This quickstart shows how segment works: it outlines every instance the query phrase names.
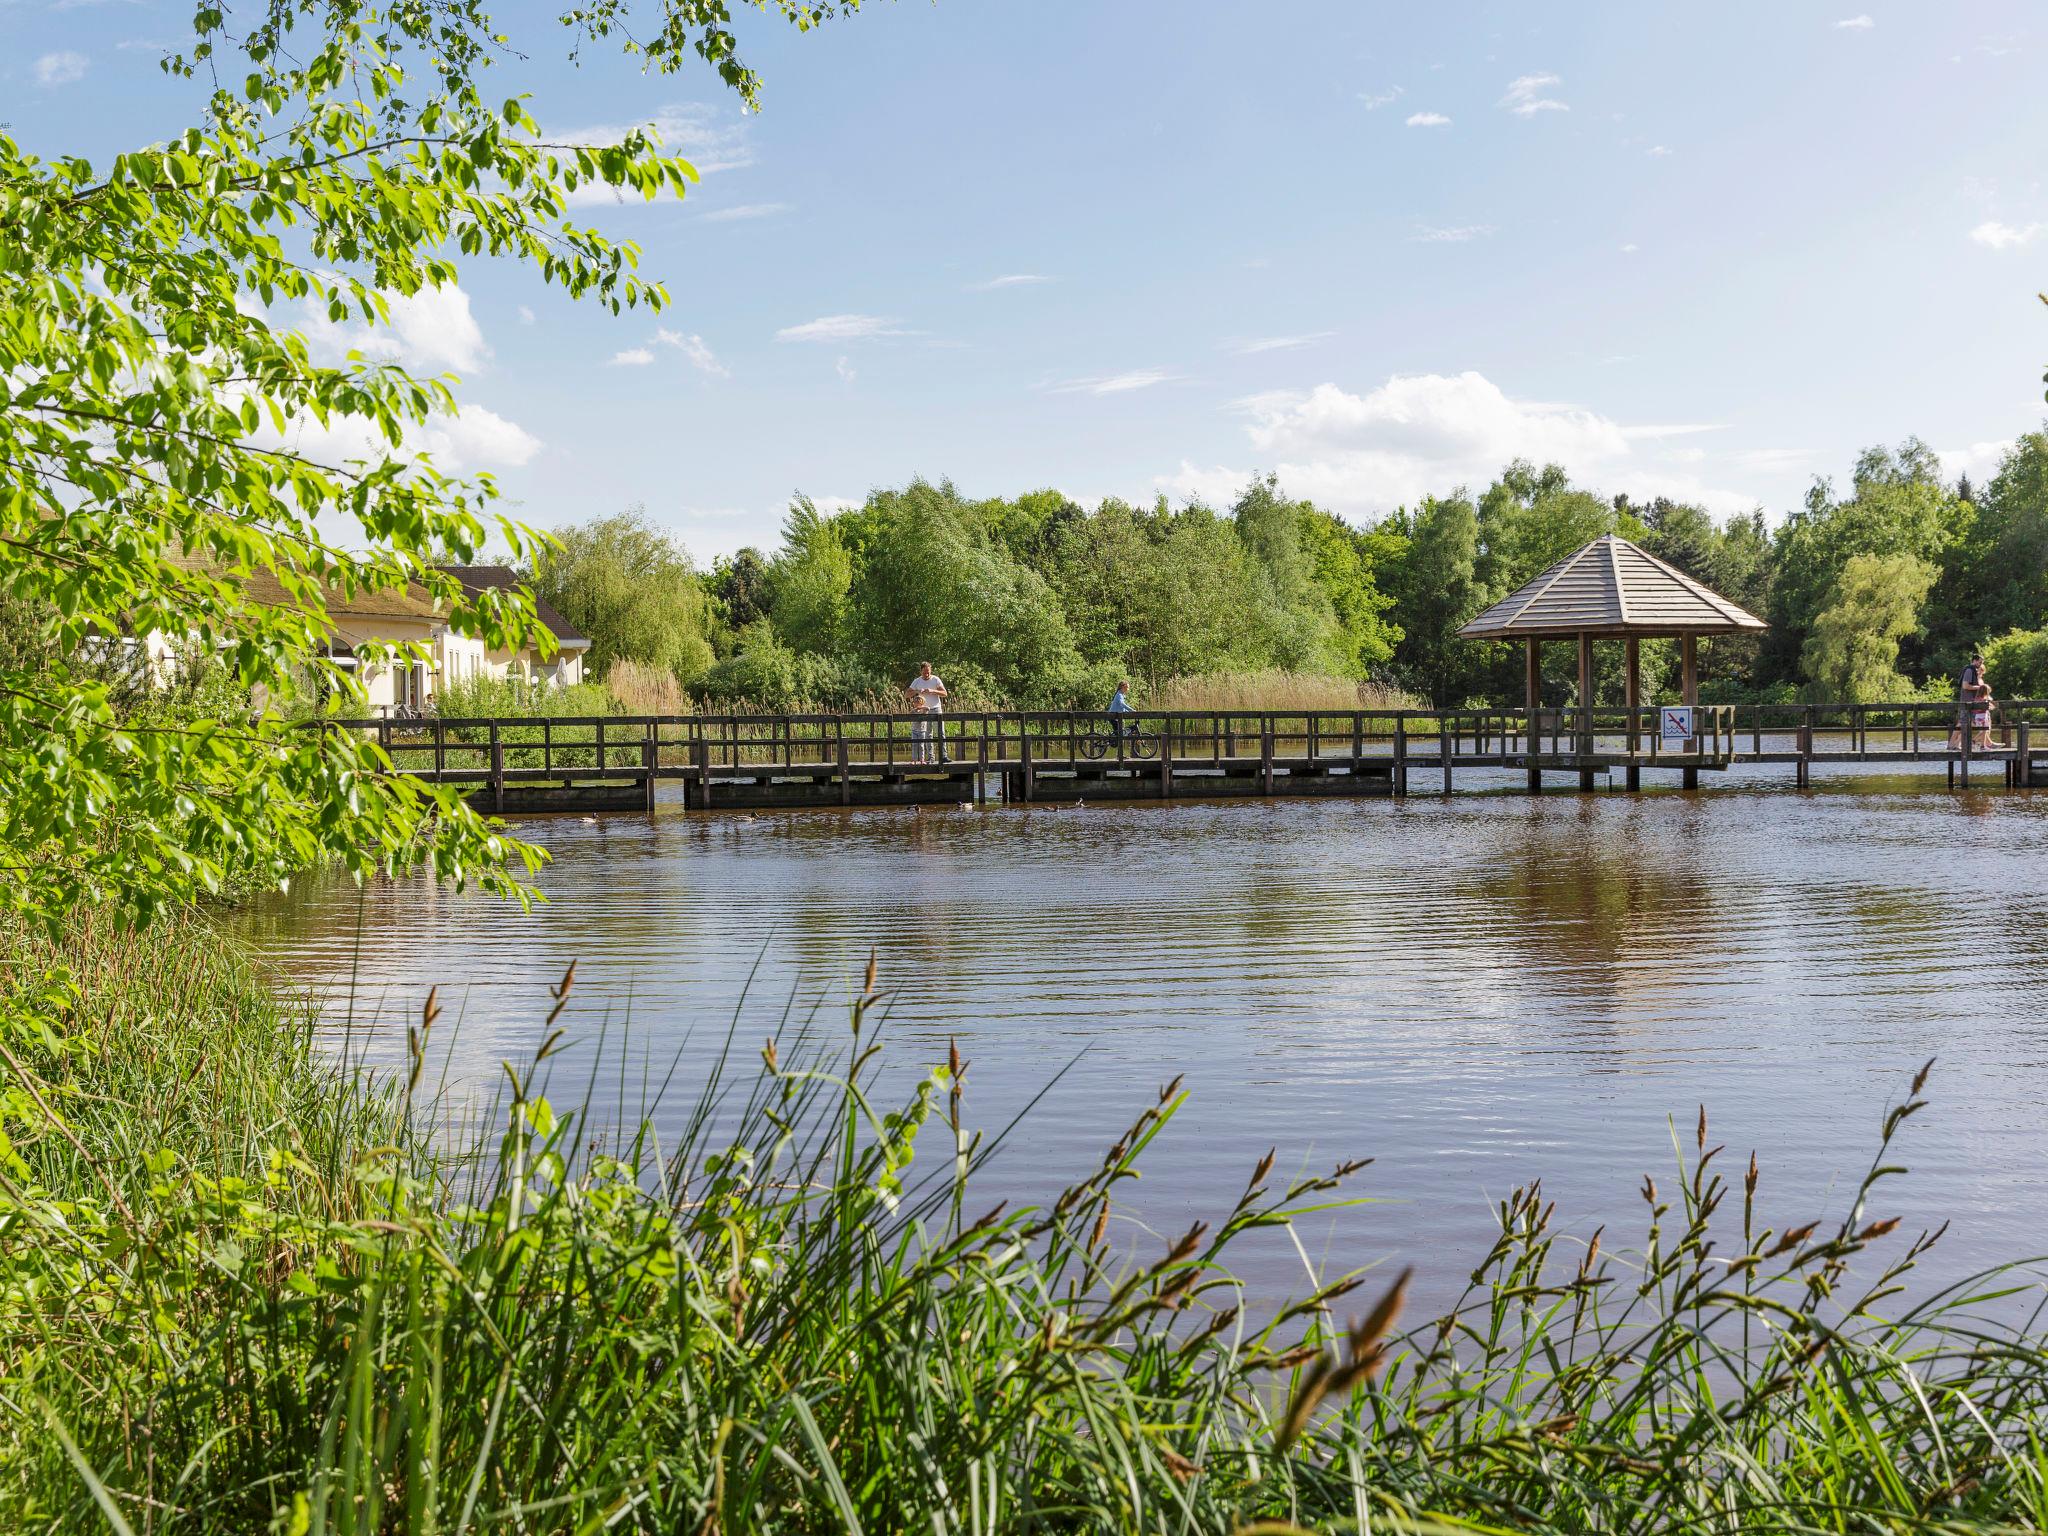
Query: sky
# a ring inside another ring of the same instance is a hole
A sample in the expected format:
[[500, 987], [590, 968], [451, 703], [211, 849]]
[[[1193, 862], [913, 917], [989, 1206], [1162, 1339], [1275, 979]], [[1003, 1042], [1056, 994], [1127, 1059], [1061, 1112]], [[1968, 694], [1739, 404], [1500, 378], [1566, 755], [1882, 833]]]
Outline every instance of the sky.
[[[1954, 473], [1987, 474], [2014, 435], [2041, 426], [2047, 285], [2048, 9], [2018, 0], [1684, 5], [1172, 0], [868, 0], [860, 16], [803, 34], [758, 14], [742, 17], [743, 52], [766, 80], [762, 112], [747, 115], [706, 69], [658, 76], [599, 48], [574, 67], [548, 6], [511, 4], [497, 13], [528, 61], [497, 67], [492, 92], [523, 91], [548, 134], [594, 139], [651, 121], [703, 174], [685, 200], [585, 206], [581, 215], [642, 247], [641, 271], [668, 283], [670, 308], [620, 317], [564, 298], [522, 267], [471, 262], [459, 288], [402, 304], [379, 353], [458, 378], [463, 410], [424, 439], [444, 468], [493, 471], [521, 520], [556, 527], [640, 505], [703, 562], [749, 543], [770, 547], [793, 493], [833, 509], [922, 474], [980, 497], [1054, 487], [1079, 500], [1230, 499], [1258, 472], [1362, 525], [1425, 494], [1484, 485], [1510, 457], [1559, 462], [1592, 488], [1783, 517], [1819, 474], [1844, 482], [1860, 448], [1918, 434]], [[166, 136], [192, 118], [200, 88], [163, 78], [155, 60], [183, 36], [190, 6], [171, 0], [0, 0], [0, 120], [30, 150], [100, 157]], [[334, 355], [365, 337], [307, 321], [314, 343]]]

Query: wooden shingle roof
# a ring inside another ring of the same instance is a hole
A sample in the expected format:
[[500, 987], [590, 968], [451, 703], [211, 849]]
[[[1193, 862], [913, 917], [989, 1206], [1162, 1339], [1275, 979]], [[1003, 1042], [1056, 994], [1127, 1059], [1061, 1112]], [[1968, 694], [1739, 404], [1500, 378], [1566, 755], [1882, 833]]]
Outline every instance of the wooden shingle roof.
[[1529, 637], [1557, 637], [1581, 634], [1640, 637], [1732, 633], [1766, 629], [1765, 622], [1622, 537], [1607, 534], [1560, 561], [1462, 627], [1458, 634], [1467, 638], [1500, 640]]

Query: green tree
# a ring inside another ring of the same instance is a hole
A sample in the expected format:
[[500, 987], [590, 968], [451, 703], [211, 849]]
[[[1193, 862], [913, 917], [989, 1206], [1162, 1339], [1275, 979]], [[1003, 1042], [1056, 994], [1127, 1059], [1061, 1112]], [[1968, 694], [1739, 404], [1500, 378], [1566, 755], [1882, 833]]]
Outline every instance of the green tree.
[[[504, 648], [547, 637], [518, 593], [468, 593], [437, 566], [474, 560], [494, 532], [520, 558], [534, 553], [535, 537], [492, 511], [492, 482], [451, 478], [415, 447], [416, 434], [457, 405], [451, 386], [357, 354], [324, 362], [294, 326], [303, 317], [383, 327], [393, 300], [457, 284], [467, 260], [502, 257], [611, 310], [664, 304], [666, 292], [635, 273], [637, 252], [570, 216], [571, 195], [596, 185], [642, 199], [684, 192], [696, 172], [641, 130], [603, 147], [548, 143], [522, 100], [488, 97], [482, 77], [507, 44], [478, 0], [373, 7], [361, 0], [263, 0], [242, 9], [197, 5], [188, 47], [165, 65], [174, 78], [208, 83], [193, 126], [104, 162], [35, 156], [0, 132], [0, 589], [45, 632], [0, 658], [0, 904], [54, 921], [81, 900], [109, 901], [136, 915], [236, 880], [279, 880], [305, 864], [334, 860], [360, 873], [411, 865], [508, 889], [505, 858], [537, 855], [488, 828], [450, 792], [391, 777], [375, 745], [350, 733], [297, 730], [257, 706], [310, 678], [337, 711], [361, 708], [355, 676], [327, 658], [329, 601], [414, 585], [438, 603], [450, 626]], [[759, 83], [737, 54], [727, 0], [662, 0], [650, 11], [603, 0], [567, 15], [580, 45], [615, 36], [658, 70], [701, 55], [751, 103]], [[98, 671], [112, 653], [159, 638], [206, 665], [238, 702], [231, 718], [127, 710]], [[808, 28], [855, 0], [770, 0], [765, 6]]]
[[[1765, 640], [1761, 664], [1767, 679], [1789, 678], [1802, 669], [1806, 640], [1821, 610], [1829, 604], [1848, 561], [1859, 554], [1880, 557], [1904, 555], [1938, 568], [1948, 546], [1964, 533], [1969, 513], [1941, 481], [1936, 456], [1917, 439], [1909, 439], [1896, 450], [1869, 448], [1857, 461], [1851, 498], [1839, 501], [1827, 480], [1817, 481], [1802, 507], [1776, 533], [1769, 617], [1772, 628]], [[1919, 665], [1918, 647], [1909, 645], [1904, 656], [1909, 667]]]
[[1252, 628], [1263, 663], [1287, 669], [1327, 672], [1338, 669], [1343, 645], [1334, 606], [1317, 579], [1317, 569], [1303, 538], [1304, 507], [1283, 494], [1273, 474], [1252, 481], [1233, 506], [1232, 519], [1249, 560], [1257, 599], [1243, 619]]
[[795, 650], [837, 656], [846, 642], [854, 562], [835, 520], [821, 515], [808, 497], [798, 496], [783, 524], [783, 548], [774, 561], [772, 617], [775, 631], [783, 643]]
[[705, 594], [687, 555], [678, 542], [655, 527], [640, 507], [556, 532], [554, 545], [540, 551], [529, 574], [535, 594], [555, 607], [592, 642], [586, 664], [601, 679], [616, 659], [626, 658], [666, 670], [687, 685], [701, 677], [713, 660]]
[[891, 678], [907, 678], [919, 660], [933, 660], [943, 675], [966, 664], [1003, 696], [1022, 703], [1038, 701], [1081, 664], [1056, 594], [1041, 576], [1012, 557], [989, 533], [949, 483], [934, 486], [920, 479], [900, 492], [878, 492], [868, 500], [873, 515], [860, 529], [865, 545], [853, 598], [853, 622], [866, 666]]
[[2048, 699], [2048, 627], [2034, 630], [2013, 630], [1983, 645], [1986, 667], [1986, 677], [1996, 696], [2004, 700], [2029, 699]]
[[1897, 670], [1901, 641], [1918, 630], [1920, 608], [1936, 575], [1933, 565], [1910, 554], [1858, 554], [1849, 556], [1808, 632], [1803, 658], [1806, 675], [1818, 698], [1830, 701], [1875, 702], [1912, 697], [1914, 688]]
[[1333, 611], [1337, 625], [1334, 643], [1339, 669], [1344, 675], [1364, 679], [1390, 664], [1403, 632], [1387, 615], [1395, 600], [1378, 587], [1376, 565], [1391, 552], [1386, 541], [1358, 531], [1334, 515], [1304, 503], [1298, 530], [1315, 581]]
[[1996, 475], [1970, 499], [1958, 486], [1956, 501], [1968, 509], [1945, 553], [1930, 607], [1929, 654], [1931, 663], [1946, 673], [1958, 670], [1967, 653], [1993, 635], [2036, 627], [2048, 620], [2048, 431], [2024, 434], [2004, 456]]
[[1405, 634], [1396, 653], [1405, 677], [1441, 708], [1461, 704], [1469, 694], [1474, 665], [1482, 648], [1457, 637], [1457, 630], [1484, 609], [1491, 598], [1479, 579], [1479, 517], [1471, 498], [1461, 491], [1445, 498], [1426, 497], [1414, 512], [1398, 520], [1406, 537], [1406, 554], [1388, 573]]

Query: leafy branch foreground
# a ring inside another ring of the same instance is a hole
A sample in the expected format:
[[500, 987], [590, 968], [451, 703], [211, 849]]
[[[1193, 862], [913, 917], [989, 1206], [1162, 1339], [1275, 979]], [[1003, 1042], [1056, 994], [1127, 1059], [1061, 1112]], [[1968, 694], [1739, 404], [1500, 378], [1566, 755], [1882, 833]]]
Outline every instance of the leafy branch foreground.
[[1403, 1333], [1404, 1286], [1347, 1274], [1272, 1316], [1258, 1315], [1225, 1261], [1246, 1236], [1328, 1208], [1348, 1173], [1276, 1182], [1270, 1155], [1216, 1222], [1128, 1248], [1116, 1196], [1186, 1095], [1165, 1088], [1088, 1177], [1034, 1210], [979, 1210], [969, 1191], [992, 1146], [962, 1126], [962, 1062], [936, 1068], [892, 1111], [878, 1104], [880, 998], [871, 972], [846, 1024], [786, 1026], [753, 1073], [720, 1062], [671, 1146], [646, 1127], [618, 1146], [543, 1096], [558, 1029], [532, 1065], [507, 1072], [492, 1138], [437, 1151], [410, 1112], [438, 1019], [430, 997], [412, 1034], [412, 1072], [378, 1083], [316, 1052], [305, 1017], [278, 1009], [223, 946], [190, 929], [134, 936], [104, 927], [55, 952], [32, 935], [10, 945], [0, 1103], [0, 1526], [17, 1531], [584, 1532], [1376, 1529], [1865, 1531], [2039, 1529], [2048, 1521], [2048, 1463], [2040, 1443], [2048, 1369], [2036, 1271], [2016, 1264], [1912, 1304], [1898, 1287], [1927, 1245], [1864, 1211], [1926, 1078], [1884, 1119], [1878, 1156], [1842, 1221], [1776, 1228], [1758, 1212], [1756, 1168], [1724, 1181], [1703, 1113], [1670, 1192], [1644, 1181], [1649, 1233], [1639, 1250], [1562, 1238], [1537, 1187], [1512, 1195], [1455, 1311]]

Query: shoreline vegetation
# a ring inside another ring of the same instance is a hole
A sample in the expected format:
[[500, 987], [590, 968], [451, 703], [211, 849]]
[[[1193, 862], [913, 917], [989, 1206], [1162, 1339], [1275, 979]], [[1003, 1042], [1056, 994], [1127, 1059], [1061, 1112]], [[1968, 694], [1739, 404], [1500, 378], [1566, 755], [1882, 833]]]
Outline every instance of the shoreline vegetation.
[[[1707, 637], [1698, 648], [1702, 703], [1853, 703], [1950, 700], [1965, 661], [1981, 649], [1997, 696], [2048, 695], [2048, 431], [2018, 437], [1987, 481], [1951, 476], [1919, 439], [1859, 454], [1847, 487], [1817, 477], [1803, 503], [1772, 527], [1761, 510], [1720, 520], [1698, 505], [1604, 494], [1555, 464], [1507, 463], [1484, 488], [1459, 487], [1347, 518], [1291, 493], [1275, 474], [1254, 475], [1231, 503], [1101, 500], [1090, 508], [1053, 489], [984, 497], [920, 477], [829, 513], [798, 495], [773, 549], [744, 548], [703, 568], [640, 508], [563, 527], [520, 568], [534, 590], [589, 638], [588, 677], [608, 683], [633, 712], [884, 712], [902, 707], [904, 681], [927, 659], [947, 682], [952, 709], [1099, 709], [1124, 679], [1142, 708], [1206, 707], [1215, 679], [1262, 679], [1276, 695], [1257, 707], [1289, 707], [1311, 681], [1317, 707], [1334, 708], [1346, 682], [1424, 707], [1461, 708], [1523, 695], [1523, 660], [1516, 647], [1457, 633], [1490, 605], [1601, 535], [1620, 535], [1767, 621], [1766, 632]], [[1542, 662], [1544, 704], [1619, 702], [1624, 684], [1617, 647], [1598, 647], [1589, 700], [1563, 647]], [[1641, 645], [1643, 688], [1653, 698], [1675, 686], [1678, 658], [1669, 641]]]
[[974, 1197], [975, 1171], [998, 1143], [966, 1123], [972, 1064], [883, 1061], [887, 977], [766, 1035], [741, 1017], [714, 1080], [670, 1087], [691, 1109], [676, 1140], [593, 1116], [581, 1092], [548, 1098], [549, 1057], [573, 1023], [574, 967], [549, 999], [547, 1045], [507, 1070], [493, 1111], [465, 1144], [436, 1143], [428, 1074], [439, 1016], [431, 994], [408, 1033], [411, 1067], [377, 1078], [322, 1051], [307, 1010], [277, 1001], [229, 944], [196, 923], [127, 929], [89, 921], [64, 943], [14, 930], [9, 1033], [9, 1141], [0, 1147], [1, 1526], [23, 1532], [963, 1530], [1993, 1530], [2048, 1524], [2048, 1358], [2038, 1269], [2023, 1263], [1917, 1299], [1905, 1286], [1928, 1244], [1882, 1213], [1928, 1073], [1884, 1117], [1871, 1169], [1844, 1210], [1789, 1226], [1767, 1218], [1762, 1174], [1714, 1144], [1705, 1111], [1686, 1129], [1675, 1174], [1643, 1180], [1644, 1234], [1569, 1234], [1538, 1186], [1513, 1192], [1453, 1314], [1419, 1321], [1403, 1308], [1407, 1279], [1382, 1267], [1337, 1275], [1293, 1304], [1256, 1312], [1228, 1270], [1234, 1244], [1346, 1198], [1363, 1164], [1283, 1181], [1267, 1159], [1187, 1233], [1145, 1232], [1120, 1206], [1121, 1191], [1186, 1097], [1177, 1083], [1135, 1095], [1141, 1112], [1091, 1175], [1032, 1208], [990, 1209]]

